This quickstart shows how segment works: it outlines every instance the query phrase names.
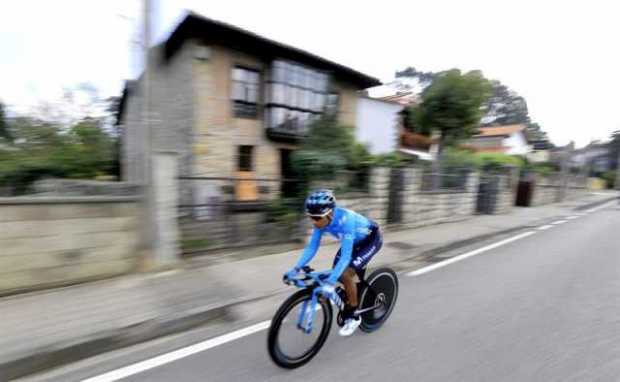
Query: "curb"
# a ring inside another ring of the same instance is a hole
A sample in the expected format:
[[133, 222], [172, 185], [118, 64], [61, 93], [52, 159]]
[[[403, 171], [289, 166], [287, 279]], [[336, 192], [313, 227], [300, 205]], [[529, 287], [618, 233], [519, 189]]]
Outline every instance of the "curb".
[[[192, 329], [217, 320], [235, 320], [232, 309], [236, 306], [269, 298], [282, 293], [282, 291], [251, 298], [240, 299], [223, 304], [204, 307], [200, 309], [194, 309], [188, 314], [181, 313], [172, 317], [151, 319], [137, 324], [101, 333], [78, 343], [66, 343], [43, 349], [36, 354], [29, 355], [12, 361], [0, 363], [0, 380], [10, 380], [26, 376], [82, 360], [103, 353], [123, 348]], [[476, 236], [431, 248], [413, 256], [383, 265], [397, 267], [401, 264], [417, 259], [421, 259], [428, 263], [435, 263], [434, 256], [504, 235], [530, 228], [541, 222], [526, 224]], [[578, 211], [595, 207], [616, 199], [615, 196], [573, 208]]]
[[85, 359], [96, 355], [126, 347], [165, 336], [185, 331], [218, 319], [233, 319], [229, 307], [244, 302], [239, 301], [233, 303], [209, 308], [192, 314], [165, 319], [152, 319], [133, 325], [101, 333], [78, 343], [58, 344], [52, 347], [44, 349], [37, 353], [4, 363], [0, 363], [0, 380], [6, 381], [26, 376]]
[[574, 208], [575, 211], [581, 211], [596, 207], [612, 201], [615, 200], [620, 199], [620, 197], [618, 196], [611, 196], [607, 198], [605, 198], [605, 199], [590, 203], [580, 206]]

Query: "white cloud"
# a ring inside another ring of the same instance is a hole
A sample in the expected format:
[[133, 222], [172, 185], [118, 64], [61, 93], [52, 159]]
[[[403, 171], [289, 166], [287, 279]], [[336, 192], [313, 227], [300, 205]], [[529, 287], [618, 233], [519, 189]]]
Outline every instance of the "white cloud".
[[[544, 2], [529, 0], [506, 2], [479, 0], [388, 1], [374, 2], [316, 0], [310, 3], [283, 1], [249, 1], [156, 0], [157, 39], [167, 35], [184, 7], [304, 49], [389, 81], [396, 70], [412, 65], [421, 70], [434, 71], [456, 67], [467, 70], [480, 69], [489, 77], [501, 80], [526, 98], [533, 118], [561, 145], [574, 138], [581, 146], [593, 138], [606, 138], [611, 131], [620, 128], [620, 119], [615, 110], [618, 100], [616, 89], [620, 89], [620, 52], [616, 49], [620, 26], [615, 20], [620, 8], [616, 3], [599, 0], [585, 1]], [[118, 93], [122, 80], [130, 74], [130, 41], [137, 28], [116, 14], [138, 17], [140, 10], [140, 0], [91, 1], [59, 0], [52, 2], [22, 0], [0, 4], [0, 99], [15, 105], [27, 104], [35, 98], [54, 97], [62, 87], [85, 81], [93, 82], [106, 95]]]

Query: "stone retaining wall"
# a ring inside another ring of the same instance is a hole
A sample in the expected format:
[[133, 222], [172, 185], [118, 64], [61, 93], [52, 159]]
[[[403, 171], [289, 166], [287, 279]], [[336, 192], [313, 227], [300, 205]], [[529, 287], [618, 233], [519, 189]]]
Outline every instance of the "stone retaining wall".
[[126, 273], [135, 268], [138, 260], [139, 226], [139, 211], [138, 200], [134, 197], [47, 197], [45, 198], [0, 198], [0, 294], [89, 280]]
[[403, 214], [402, 225], [409, 228], [435, 224], [463, 219], [465, 217], [475, 214], [478, 182], [478, 173], [470, 173], [464, 190], [452, 190], [420, 191], [420, 187], [423, 175], [420, 169], [412, 168], [404, 169], [405, 173], [405, 184], [403, 188], [401, 197], [403, 202]]
[[571, 177], [565, 182], [558, 176], [551, 176], [547, 177], [541, 176], [536, 176], [534, 184], [534, 188], [531, 206], [538, 206], [577, 198], [583, 196], [587, 191], [587, 179], [580, 177]]

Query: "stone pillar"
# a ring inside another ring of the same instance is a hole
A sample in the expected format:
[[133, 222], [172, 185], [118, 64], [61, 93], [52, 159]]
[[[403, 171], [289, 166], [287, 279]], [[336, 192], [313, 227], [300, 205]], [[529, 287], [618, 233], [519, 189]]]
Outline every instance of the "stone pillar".
[[389, 199], [390, 175], [390, 169], [386, 167], [376, 167], [371, 169], [369, 185], [372, 203], [370, 218], [374, 220], [381, 225], [385, 225], [387, 221], [387, 215]]
[[178, 215], [177, 207], [179, 199], [179, 184], [178, 177], [179, 159], [177, 153], [169, 152], [154, 153], [152, 161], [153, 167], [153, 194], [154, 200], [153, 223], [153, 250], [151, 266], [157, 268], [169, 266], [177, 262], [179, 258], [179, 238]]
[[411, 224], [415, 223], [418, 216], [417, 212], [418, 202], [418, 191], [421, 184], [422, 170], [418, 168], [410, 167], [403, 169], [404, 175], [403, 189], [401, 191], [402, 194], [400, 199], [402, 203], [402, 222], [405, 224]]
[[480, 178], [480, 173], [476, 171], [473, 171], [469, 173], [466, 185], [466, 190], [468, 201], [465, 205], [466, 205], [466, 210], [462, 211], [462, 214], [467, 215], [472, 215], [476, 213], [476, 207], [479, 188]]

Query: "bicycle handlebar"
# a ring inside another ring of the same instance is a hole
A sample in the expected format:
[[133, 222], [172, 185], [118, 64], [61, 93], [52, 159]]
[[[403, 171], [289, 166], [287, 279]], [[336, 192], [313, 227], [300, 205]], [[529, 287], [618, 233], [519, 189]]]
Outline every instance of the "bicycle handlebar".
[[301, 270], [303, 272], [300, 277], [291, 279], [287, 278], [283, 282], [288, 285], [293, 285], [300, 288], [306, 288], [311, 286], [314, 284], [323, 285], [325, 280], [329, 277], [331, 270], [322, 271], [316, 272], [312, 268], [308, 266], [304, 266]]

